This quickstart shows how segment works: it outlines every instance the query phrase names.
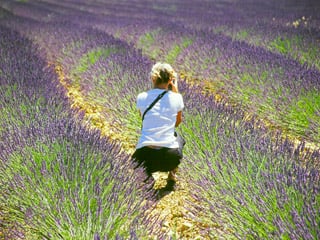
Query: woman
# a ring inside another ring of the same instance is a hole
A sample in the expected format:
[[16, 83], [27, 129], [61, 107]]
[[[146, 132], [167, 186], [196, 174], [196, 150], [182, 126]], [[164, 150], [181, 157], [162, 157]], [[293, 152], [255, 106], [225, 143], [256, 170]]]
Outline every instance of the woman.
[[143, 165], [146, 175], [145, 182], [150, 182], [155, 183], [151, 174], [158, 171], [165, 172], [169, 172], [167, 183], [165, 190], [172, 191], [175, 185], [175, 173], [182, 158], [182, 148], [184, 144], [183, 140], [175, 135], [175, 128], [178, 127], [182, 120], [182, 112], [184, 105], [182, 95], [178, 93], [177, 80], [177, 75], [173, 69], [168, 63], [157, 63], [153, 66], [150, 74], [153, 87], [153, 89], [140, 93], [137, 98], [137, 106], [142, 117], [142, 128], [141, 135], [137, 144], [135, 153], [133, 155], [133, 160], [137, 162], [139, 166]]

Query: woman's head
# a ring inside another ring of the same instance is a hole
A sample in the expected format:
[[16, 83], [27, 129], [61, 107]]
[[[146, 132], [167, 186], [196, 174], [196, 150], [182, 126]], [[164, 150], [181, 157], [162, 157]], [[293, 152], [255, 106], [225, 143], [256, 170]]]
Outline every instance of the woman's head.
[[177, 74], [175, 72], [170, 64], [166, 63], [156, 62], [158, 63], [154, 64], [151, 70], [150, 75], [151, 79], [154, 84], [155, 85], [166, 84], [171, 80], [175, 79]]

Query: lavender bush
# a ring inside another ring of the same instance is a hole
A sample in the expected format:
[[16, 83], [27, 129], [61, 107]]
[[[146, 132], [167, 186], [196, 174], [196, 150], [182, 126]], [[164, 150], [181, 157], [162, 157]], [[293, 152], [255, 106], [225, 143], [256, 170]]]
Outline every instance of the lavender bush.
[[137, 190], [135, 182], [139, 182], [137, 174], [133, 175], [130, 164], [129, 156], [123, 153], [117, 144], [113, 143], [102, 137], [98, 131], [91, 131], [81, 123], [81, 117], [74, 118], [76, 112], [71, 110], [62, 90], [58, 87], [57, 78], [52, 69], [46, 67], [46, 63], [37, 52], [35, 46], [15, 32], [5, 28], [1, 27], [0, 51], [1, 59], [1, 91], [1, 139], [0, 147], [1, 151], [1, 209], [8, 210], [11, 220], [16, 221], [18, 226], [22, 225], [16, 232], [12, 231], [5, 237], [16, 238], [20, 236], [62, 239], [69, 238], [85, 239], [90, 238], [100, 238], [137, 239], [140, 234], [147, 235], [140, 225], [141, 221], [137, 218], [142, 205], [141, 193]]

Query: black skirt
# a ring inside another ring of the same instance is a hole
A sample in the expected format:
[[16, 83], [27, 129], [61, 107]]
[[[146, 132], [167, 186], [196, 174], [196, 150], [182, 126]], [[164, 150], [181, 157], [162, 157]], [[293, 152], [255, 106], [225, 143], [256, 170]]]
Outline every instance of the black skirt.
[[174, 169], [179, 165], [182, 158], [182, 151], [178, 148], [169, 148], [163, 147], [158, 149], [147, 147], [143, 147], [136, 150], [132, 157], [133, 161], [137, 163], [137, 166], [141, 166], [145, 168], [146, 171], [149, 175], [153, 173], [158, 171], [163, 172], [170, 171]]

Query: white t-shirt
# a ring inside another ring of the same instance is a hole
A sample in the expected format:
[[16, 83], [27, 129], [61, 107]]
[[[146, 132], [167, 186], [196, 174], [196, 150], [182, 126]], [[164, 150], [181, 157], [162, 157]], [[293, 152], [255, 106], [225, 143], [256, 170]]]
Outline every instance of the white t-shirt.
[[[179, 145], [174, 134], [175, 125], [176, 121], [177, 113], [183, 109], [184, 107], [183, 99], [181, 94], [169, 91], [145, 114], [142, 130], [138, 143], [136, 147], [138, 149], [142, 147], [150, 145], [155, 146], [173, 148], [178, 148]], [[162, 89], [153, 89], [146, 92], [140, 93], [137, 98], [137, 107], [140, 111], [142, 116], [144, 112], [147, 108], [157, 97], [160, 94], [165, 90]]]

